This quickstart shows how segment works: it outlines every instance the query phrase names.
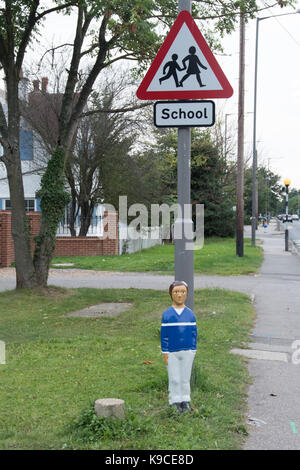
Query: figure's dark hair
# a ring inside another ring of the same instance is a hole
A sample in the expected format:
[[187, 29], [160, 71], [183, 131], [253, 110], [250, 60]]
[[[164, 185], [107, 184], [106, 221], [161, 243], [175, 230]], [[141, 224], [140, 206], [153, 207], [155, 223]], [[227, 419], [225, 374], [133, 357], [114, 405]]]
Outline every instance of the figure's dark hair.
[[172, 292], [174, 288], [174, 287], [178, 286], [182, 286], [182, 285], [186, 287], [188, 292], [188, 286], [186, 282], [184, 281], [175, 281], [170, 285], [169, 289], [169, 293], [172, 298]]

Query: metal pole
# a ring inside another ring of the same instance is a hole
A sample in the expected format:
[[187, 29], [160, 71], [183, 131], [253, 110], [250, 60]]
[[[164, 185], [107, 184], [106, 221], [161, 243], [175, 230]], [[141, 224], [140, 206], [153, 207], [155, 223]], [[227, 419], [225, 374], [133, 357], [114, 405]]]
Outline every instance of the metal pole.
[[256, 123], [257, 101], [257, 75], [258, 53], [258, 46], [259, 24], [259, 17], [256, 20], [256, 36], [255, 59], [255, 64], [254, 87], [254, 92], [253, 125], [253, 152], [252, 175], [252, 233], [251, 231], [252, 239], [252, 246], [256, 246], [256, 226], [257, 228], [256, 214], [257, 200], [256, 202], [257, 194], [256, 182], [257, 164], [256, 137]]
[[[190, 239], [186, 236], [191, 233], [192, 224], [190, 199], [191, 187], [191, 128], [186, 128], [178, 128], [178, 165], [177, 169], [178, 177], [178, 205], [180, 209], [178, 216], [175, 222], [175, 234], [181, 235], [179, 238], [174, 240], [175, 246], [175, 280], [184, 280], [188, 285], [188, 296], [185, 304], [193, 310], [194, 304], [194, 254], [193, 250], [186, 250], [186, 242], [192, 243]], [[179, 12], [183, 10], [191, 11], [191, 0], [179, 0], [178, 7]]]
[[236, 255], [242, 257], [244, 254], [244, 242], [243, 238], [244, 234], [244, 83], [245, 61], [245, 24], [243, 12], [241, 10], [240, 17], [240, 53], [239, 76], [239, 89], [238, 112], [238, 150], [237, 173], [237, 201], [236, 234]]
[[289, 187], [290, 186], [286, 185], [286, 219], [285, 224], [286, 222], [285, 237], [285, 251], [288, 251], [288, 241], [289, 237], [288, 230], [288, 191]]

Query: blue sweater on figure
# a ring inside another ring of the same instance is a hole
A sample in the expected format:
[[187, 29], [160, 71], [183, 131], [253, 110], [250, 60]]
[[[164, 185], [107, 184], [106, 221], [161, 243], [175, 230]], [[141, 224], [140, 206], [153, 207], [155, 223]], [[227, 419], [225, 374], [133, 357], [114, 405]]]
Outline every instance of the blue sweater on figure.
[[161, 328], [161, 345], [163, 353], [191, 350], [196, 350], [197, 346], [197, 329], [195, 316], [191, 309], [185, 307], [180, 316], [172, 306], [165, 311], [163, 313]]

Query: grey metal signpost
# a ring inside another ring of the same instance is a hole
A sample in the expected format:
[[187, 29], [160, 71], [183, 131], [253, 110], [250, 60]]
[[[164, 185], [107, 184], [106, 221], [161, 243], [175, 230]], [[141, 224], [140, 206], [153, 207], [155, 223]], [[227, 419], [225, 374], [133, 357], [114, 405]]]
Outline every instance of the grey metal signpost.
[[[200, 31], [197, 27], [191, 15], [191, 0], [178, 0], [178, 15], [171, 29], [139, 87], [136, 93], [138, 98], [156, 100], [165, 99], [177, 101], [158, 101], [154, 107], [154, 124], [158, 127], [178, 127], [178, 145], [177, 182], [178, 194], [177, 203], [178, 213], [176, 217], [174, 231], [175, 257], [175, 280], [185, 281], [189, 288], [186, 303], [189, 308], [194, 309], [194, 236], [191, 200], [191, 127], [207, 127], [214, 124], [215, 114], [215, 108], [214, 103], [205, 98], [227, 98], [232, 95], [233, 90], [211, 51]], [[206, 71], [205, 82], [201, 81], [200, 68]], [[179, 80], [177, 71], [185, 71]], [[184, 68], [180, 67], [177, 60], [179, 56]], [[186, 79], [194, 75], [193, 82]]]
[[[192, 241], [187, 239], [186, 235], [191, 233], [192, 219], [190, 200], [191, 192], [191, 128], [187, 127], [178, 128], [178, 162], [177, 171], [178, 197], [179, 217], [175, 222], [175, 233], [183, 235], [174, 241], [175, 247], [175, 280], [184, 280], [188, 285], [189, 289], [186, 304], [189, 308], [193, 309], [194, 305], [194, 251], [186, 249], [186, 243]], [[178, 8], [179, 12], [183, 10], [191, 11], [191, 0], [179, 0]]]

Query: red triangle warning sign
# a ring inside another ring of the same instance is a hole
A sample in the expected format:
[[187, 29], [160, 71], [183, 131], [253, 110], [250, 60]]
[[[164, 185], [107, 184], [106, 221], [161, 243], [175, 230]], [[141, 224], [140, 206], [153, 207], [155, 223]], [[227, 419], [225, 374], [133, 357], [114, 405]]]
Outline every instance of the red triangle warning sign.
[[137, 91], [137, 97], [142, 100], [174, 99], [178, 100], [185, 99], [228, 98], [233, 94], [233, 90], [222, 70], [196, 24], [190, 13], [184, 10], [180, 12], [171, 29], [144, 78]]

